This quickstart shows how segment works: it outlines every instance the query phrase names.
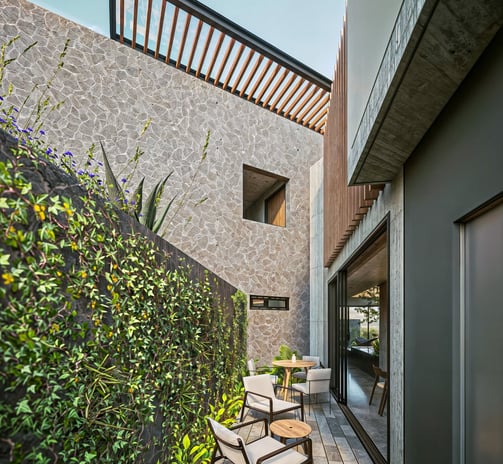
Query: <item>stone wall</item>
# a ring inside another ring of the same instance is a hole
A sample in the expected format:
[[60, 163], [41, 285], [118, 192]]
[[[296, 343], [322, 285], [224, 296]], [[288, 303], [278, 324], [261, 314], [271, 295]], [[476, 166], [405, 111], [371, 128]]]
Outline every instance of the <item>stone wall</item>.
[[[152, 185], [173, 170], [173, 175], [167, 184], [168, 195], [187, 191], [208, 130], [211, 134], [207, 159], [202, 163], [189, 200], [170, 224], [165, 236], [174, 245], [226, 280], [247, 293], [290, 297], [290, 311], [250, 311], [248, 333], [249, 355], [269, 363], [283, 342], [305, 354], [309, 349], [309, 167], [322, 156], [322, 136], [162, 63], [44, 10], [26, 1], [0, 0], [0, 19], [2, 41], [20, 35], [14, 46], [18, 53], [35, 40], [38, 44], [8, 68], [4, 82], [13, 82], [18, 104], [36, 83], [41, 85], [49, 80], [57, 66], [58, 56], [68, 38], [70, 43], [64, 66], [55, 79], [49, 93], [53, 102], [64, 100], [64, 106], [45, 117], [44, 127], [51, 145], [62, 151], [72, 151], [80, 164], [84, 163], [87, 148], [102, 141], [115, 172], [128, 173], [127, 163], [138, 144], [145, 152], [135, 176], [133, 184], [145, 175], [146, 185]], [[282, 228], [242, 219], [242, 163], [287, 177], [287, 227]], [[140, 139], [138, 134], [147, 118], [152, 118], [151, 126]], [[199, 207], [193, 203], [206, 195], [209, 199]]]

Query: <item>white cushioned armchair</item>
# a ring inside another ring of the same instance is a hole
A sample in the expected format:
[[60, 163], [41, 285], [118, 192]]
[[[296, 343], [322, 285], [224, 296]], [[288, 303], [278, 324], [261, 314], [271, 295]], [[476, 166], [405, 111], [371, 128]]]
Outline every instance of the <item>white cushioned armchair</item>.
[[245, 390], [245, 394], [243, 402], [243, 407], [241, 412], [240, 421], [244, 419], [246, 410], [254, 410], [268, 415], [269, 423], [273, 421], [275, 416], [289, 412], [300, 412], [300, 420], [304, 421], [304, 402], [302, 394], [300, 397], [300, 403], [287, 401], [277, 398], [276, 394], [278, 390], [282, 391], [286, 388], [290, 391], [294, 390], [280, 385], [272, 385], [269, 374], [262, 374], [258, 375], [242, 377]]
[[[207, 420], [216, 442], [216, 448], [211, 462], [213, 463], [221, 459], [226, 459], [234, 464], [313, 464], [312, 449], [312, 443], [310, 438], [304, 438], [285, 445], [269, 436], [267, 420], [264, 418], [244, 423], [240, 423], [228, 429], [221, 424], [208, 417]], [[251, 425], [259, 422], [263, 422], [262, 432], [264, 433], [256, 439], [246, 444], [242, 437], [234, 432], [242, 427]], [[293, 448], [295, 448], [301, 445], [307, 454], [300, 453]]]

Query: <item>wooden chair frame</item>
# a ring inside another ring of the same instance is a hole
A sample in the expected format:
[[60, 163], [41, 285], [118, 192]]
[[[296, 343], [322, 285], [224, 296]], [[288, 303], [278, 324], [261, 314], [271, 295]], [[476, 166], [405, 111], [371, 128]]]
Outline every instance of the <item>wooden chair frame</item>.
[[369, 405], [371, 405], [375, 391], [375, 390], [379, 383], [380, 378], [383, 378], [383, 387], [382, 385], [383, 390], [378, 410], [378, 414], [382, 416], [383, 415], [385, 406], [387, 401], [388, 393], [388, 376], [387, 372], [374, 365], [373, 364], [373, 368], [375, 376], [374, 382], [371, 393], [369, 401]]
[[[260, 397], [268, 400], [269, 404], [269, 410], [268, 414], [270, 423], [274, 420], [274, 416], [298, 409], [300, 409], [301, 415], [301, 420], [304, 421], [304, 400], [302, 394], [300, 397], [300, 403], [292, 403], [293, 406], [275, 411], [274, 412], [273, 403], [273, 398], [262, 394], [251, 391], [245, 391], [243, 402], [243, 406], [241, 412], [240, 418], [240, 422], [242, 422], [244, 418], [245, 414], [245, 409], [252, 410], [262, 413], [266, 413], [263, 409], [254, 407], [249, 405], [247, 401], [249, 396], [252, 395]], [[290, 397], [292, 397], [294, 390], [290, 387], [286, 387], [277, 384], [273, 386], [275, 395], [276, 397], [278, 390], [286, 390], [290, 392]]]
[[[306, 452], [306, 460], [301, 463], [303, 464], [313, 464], [312, 449], [312, 443], [311, 439], [307, 437], [295, 440], [289, 444], [284, 444], [283, 447], [275, 451], [260, 457], [255, 463], [251, 463], [248, 459], [245, 449], [246, 445], [243, 440], [239, 440], [239, 444], [235, 445], [217, 437], [210, 422], [208, 421], [210, 429], [214, 437], [216, 442], [211, 461], [212, 464], [222, 459], [226, 459], [221, 450], [219, 444], [219, 440], [227, 446], [238, 451], [242, 452], [244, 459], [247, 464], [260, 464], [270, 459], [298, 446], [302, 446]], [[248, 443], [253, 443], [260, 440], [269, 435], [269, 429], [267, 419], [261, 418], [244, 423], [240, 423], [229, 427], [229, 430], [235, 431], [243, 427], [263, 422], [263, 428], [264, 432], [262, 435]], [[216, 455], [220, 452], [220, 456]]]

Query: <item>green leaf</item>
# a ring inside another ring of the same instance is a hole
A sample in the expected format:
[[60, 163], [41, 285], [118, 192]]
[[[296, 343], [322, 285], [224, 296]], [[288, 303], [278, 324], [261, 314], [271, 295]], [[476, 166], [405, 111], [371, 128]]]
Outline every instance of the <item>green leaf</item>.
[[142, 178], [142, 179], [135, 190], [133, 194], [132, 199], [135, 203], [133, 210], [134, 215], [136, 219], [140, 222], [140, 215], [142, 214], [143, 192], [144, 178]]
[[16, 411], [17, 414], [28, 413], [32, 414], [32, 411], [28, 403], [28, 401], [26, 398], [25, 400], [21, 400], [18, 404]]
[[175, 195], [170, 201], [164, 210], [163, 214], [162, 215], [154, 224], [152, 230], [153, 232], [157, 233], [162, 225], [166, 217], [169, 210], [170, 210], [173, 203], [177, 196]]
[[97, 455], [96, 453], [91, 453], [86, 451], [85, 454], [85, 458], [86, 462], [89, 462], [93, 460]]
[[152, 229], [154, 222], [157, 210], [156, 200], [159, 182], [153, 189], [146, 201], [145, 205], [142, 209], [142, 222], [147, 228]]
[[[157, 207], [164, 191], [164, 188], [166, 183], [173, 173], [172, 171], [161, 181], [157, 183], [151, 193], [147, 199], [144, 210], [146, 212], [145, 216], [144, 223], [149, 229], [155, 232], [154, 227], [156, 225], [156, 221]], [[157, 231], [164, 220], [169, 209], [174, 199], [172, 199], [163, 213], [161, 223], [157, 225]]]
[[102, 142], [100, 140], [100, 144], [103, 156], [105, 171], [106, 186], [109, 197], [111, 202], [120, 208], [122, 208], [123, 193], [112, 170], [110, 165]]

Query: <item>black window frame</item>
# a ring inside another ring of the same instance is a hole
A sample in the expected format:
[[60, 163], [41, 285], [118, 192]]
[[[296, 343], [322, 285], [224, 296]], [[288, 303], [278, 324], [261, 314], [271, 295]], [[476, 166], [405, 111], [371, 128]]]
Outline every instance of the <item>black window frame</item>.
[[[249, 306], [250, 310], [268, 310], [289, 311], [289, 297], [269, 296], [254, 295], [250, 295]], [[284, 307], [276, 306], [274, 302], [284, 302]]]

